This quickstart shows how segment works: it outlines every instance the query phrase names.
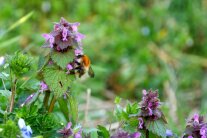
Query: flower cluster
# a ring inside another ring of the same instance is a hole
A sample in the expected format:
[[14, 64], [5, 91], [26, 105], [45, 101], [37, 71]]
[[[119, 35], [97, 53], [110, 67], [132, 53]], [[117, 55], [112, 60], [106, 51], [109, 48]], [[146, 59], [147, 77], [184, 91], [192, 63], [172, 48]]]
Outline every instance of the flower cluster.
[[44, 45], [44, 47], [49, 47], [54, 49], [59, 52], [63, 52], [73, 48], [73, 46], [76, 46], [75, 50], [75, 54], [80, 53], [82, 53], [81, 42], [81, 41], [85, 36], [82, 34], [78, 32], [78, 26], [81, 24], [77, 22], [75, 23], [70, 23], [68, 22], [62, 17], [59, 23], [56, 23], [55, 22], [53, 31], [48, 34], [43, 34], [42, 36], [45, 38], [46, 42]]
[[[89, 72], [90, 74], [88, 75], [93, 76], [95, 76], [94, 75], [91, 68], [90, 69], [90, 60], [85, 54], [84, 56], [82, 44], [81, 42], [83, 38], [85, 38], [86, 37], [82, 34], [78, 32], [78, 26], [81, 24], [77, 22], [75, 23], [71, 23], [67, 21], [62, 17], [59, 23], [56, 23], [55, 22], [53, 31], [47, 34], [45, 34], [41, 35], [45, 38], [45, 44], [42, 46], [45, 47], [51, 48], [53, 53], [51, 54], [57, 53], [61, 53], [67, 55], [69, 54], [69, 56], [71, 55], [70, 59], [73, 59], [72, 61], [70, 60], [68, 61], [67, 65], [61, 65], [62, 69], [65, 66], [65, 69], [68, 71], [65, 73], [70, 74], [75, 74], [80, 77], [84, 75], [85, 73]], [[54, 62], [55, 63], [60, 62], [56, 59], [52, 58], [49, 62], [48, 64], [51, 65], [53, 64], [53, 60]], [[69, 59], [67, 56], [65, 58]], [[68, 53], [69, 51], [70, 53], [70, 54]]]
[[163, 113], [159, 110], [160, 102], [160, 101], [158, 97], [158, 93], [157, 91], [153, 92], [154, 91], [150, 90], [148, 92], [145, 90], [143, 90], [143, 96], [142, 100], [140, 104], [141, 108], [141, 112], [140, 116], [145, 118], [149, 118], [153, 120], [157, 120], [157, 119], [161, 118], [162, 114]]
[[31, 138], [32, 132], [32, 130], [30, 126], [26, 126], [25, 122], [21, 117], [18, 121], [18, 124], [21, 131], [22, 135], [23, 138]]
[[71, 136], [73, 136], [75, 138], [82, 138], [82, 134], [81, 136], [82, 132], [82, 131], [80, 127], [77, 128], [80, 129], [76, 132], [74, 132], [76, 131], [71, 128], [72, 127], [72, 123], [70, 122], [69, 122], [66, 127], [58, 131], [58, 133], [62, 135], [64, 137], [62, 138], [67, 138]]
[[119, 129], [113, 136], [110, 137], [113, 138], [140, 138], [141, 137], [141, 133], [139, 132], [137, 132], [130, 134], [127, 132], [123, 130]]
[[182, 137], [185, 138], [207, 138], [207, 123], [205, 122], [204, 121], [204, 117], [202, 116], [197, 115], [199, 114], [194, 114], [193, 118], [188, 121], [187, 124], [184, 136]]

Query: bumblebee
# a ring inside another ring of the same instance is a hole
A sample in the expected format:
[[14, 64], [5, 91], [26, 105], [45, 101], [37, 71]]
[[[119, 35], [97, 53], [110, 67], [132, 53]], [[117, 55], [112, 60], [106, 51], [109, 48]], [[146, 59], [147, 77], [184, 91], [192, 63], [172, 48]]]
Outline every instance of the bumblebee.
[[87, 72], [88, 74], [91, 78], [94, 78], [95, 75], [93, 69], [91, 67], [91, 62], [88, 56], [86, 55], [78, 55], [76, 60], [75, 62], [77, 65], [78, 66], [74, 69], [76, 70], [75, 75], [76, 73], [79, 77], [79, 78], [86, 74]]

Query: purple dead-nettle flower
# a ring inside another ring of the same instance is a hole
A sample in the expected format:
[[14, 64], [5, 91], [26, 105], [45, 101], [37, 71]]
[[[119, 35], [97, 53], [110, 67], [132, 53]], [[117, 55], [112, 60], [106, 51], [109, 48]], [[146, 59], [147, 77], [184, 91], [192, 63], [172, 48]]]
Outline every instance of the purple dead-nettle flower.
[[48, 90], [48, 86], [47, 85], [43, 80], [40, 84], [40, 91], [42, 92]]
[[203, 126], [200, 130], [200, 132], [201, 138], [206, 138], [207, 133], [207, 129], [206, 126]]
[[196, 137], [202, 138], [206, 138], [207, 136], [207, 124], [204, 120], [204, 117], [202, 116], [197, 115], [199, 114], [194, 114], [194, 115], [187, 123], [186, 129], [183, 137], [186, 138], [191, 137], [195, 138], [193, 137], [198, 138]]
[[51, 60], [47, 63], [50, 65], [54, 64], [53, 63], [53, 61]]
[[141, 108], [141, 112], [140, 116], [143, 117], [149, 117], [151, 119], [155, 120], [161, 118], [162, 114], [162, 113], [159, 108], [160, 104], [160, 101], [158, 97], [158, 93], [157, 91], [153, 92], [154, 91], [150, 90], [148, 92], [144, 90], [143, 91], [143, 97], [141, 102], [140, 103]]
[[141, 133], [139, 132], [137, 132], [130, 134], [127, 132], [121, 129], [118, 130], [118, 132], [117, 130], [115, 134], [110, 137], [113, 138], [140, 138], [141, 137]]
[[143, 129], [144, 122], [142, 118], [140, 117], [138, 118], [139, 122], [139, 127], [137, 128], [142, 129]]
[[71, 23], [67, 22], [64, 18], [61, 18], [60, 22], [54, 24], [54, 30], [48, 34], [44, 34], [43, 36], [46, 40], [46, 42], [45, 46], [48, 47], [46, 46], [50, 45], [50, 47], [55, 49], [56, 51], [63, 52], [69, 49], [70, 46], [72, 50], [72, 46], [75, 46], [80, 47], [81, 45], [81, 41], [84, 37], [84, 35], [78, 32], [78, 25], [79, 27], [80, 23]]
[[193, 119], [194, 123], [199, 124], [199, 115], [198, 114], [194, 114]]
[[63, 41], [67, 41], [67, 39], [68, 29], [64, 27], [63, 26], [62, 36], [63, 38], [62, 39]]
[[21, 133], [23, 138], [31, 138], [32, 132], [32, 130], [30, 126], [26, 126], [25, 122], [21, 117], [18, 121], [18, 125], [21, 131]]
[[60, 133], [63, 137], [64, 138], [68, 138], [68, 137], [73, 135], [72, 128], [71, 129], [72, 124], [73, 123], [69, 122], [66, 127], [58, 131], [58, 133]]
[[71, 25], [72, 31], [74, 32], [78, 32], [78, 26], [81, 24], [77, 22], [72, 24]]
[[83, 50], [81, 49], [75, 49], [74, 53], [75, 51], [75, 56], [82, 55], [83, 55]]
[[113, 138], [127, 138], [129, 134], [127, 134], [129, 133], [123, 130], [119, 129], [115, 134], [110, 137]]
[[74, 134], [74, 138], [82, 138], [82, 134], [81, 136], [82, 132], [82, 129], [81, 129], [76, 133]]
[[75, 40], [78, 42], [82, 42], [80, 41], [86, 37], [83, 35], [84, 34], [79, 33], [78, 32], [75, 36]]
[[141, 137], [141, 133], [140, 132], [136, 132], [132, 134], [130, 134], [128, 138], [140, 138]]
[[69, 71], [73, 69], [73, 66], [70, 64], [67, 65], [67, 70], [69, 70]]
[[50, 34], [42, 34], [42, 36], [46, 39], [46, 43], [49, 43], [50, 47], [50, 48], [54, 48], [53, 47], [55, 41], [54, 37]]
[[65, 73], [70, 74], [70, 71], [73, 70], [73, 66], [70, 64], [68, 64], [67, 67], [67, 72]]

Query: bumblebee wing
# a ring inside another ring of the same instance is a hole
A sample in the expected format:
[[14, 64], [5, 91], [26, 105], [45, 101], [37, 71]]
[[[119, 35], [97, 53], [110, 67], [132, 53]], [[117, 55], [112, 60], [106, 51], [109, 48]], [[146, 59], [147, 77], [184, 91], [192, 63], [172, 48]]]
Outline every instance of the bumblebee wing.
[[90, 66], [89, 69], [88, 73], [90, 77], [94, 78], [95, 75], [93, 70]]

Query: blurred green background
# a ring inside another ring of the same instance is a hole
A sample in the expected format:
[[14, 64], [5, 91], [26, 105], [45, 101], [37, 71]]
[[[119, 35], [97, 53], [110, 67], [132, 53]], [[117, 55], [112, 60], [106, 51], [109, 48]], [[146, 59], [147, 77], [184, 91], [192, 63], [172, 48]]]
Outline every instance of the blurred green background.
[[[90, 88], [92, 96], [91, 101], [98, 111], [101, 109], [112, 111], [113, 107], [102, 107], [106, 101], [113, 104], [113, 100], [116, 95], [133, 100], [141, 101], [142, 89], [158, 89], [163, 105], [162, 107], [169, 123], [170, 128], [176, 132], [181, 133], [185, 125], [185, 119], [194, 112], [199, 112], [206, 115], [207, 101], [207, 20], [207, 0], [95, 0], [53, 0], [49, 1], [43, 0], [8, 0], [6, 1], [0, 0], [0, 56], [14, 53], [17, 49], [26, 52], [34, 56], [36, 63], [39, 55], [48, 50], [40, 48], [44, 41], [40, 34], [47, 33], [53, 28], [53, 22], [58, 22], [60, 17], [64, 17], [70, 22], [80, 22], [79, 31], [87, 36], [83, 41], [84, 51], [91, 59], [95, 73], [95, 78], [75, 83], [73, 90], [80, 98], [79, 94], [85, 95], [86, 89]], [[100, 110], [94, 118], [89, 116], [91, 120], [98, 120], [103, 117], [109, 116], [110, 118], [111, 113], [102, 112]], [[101, 122], [101, 124], [107, 124], [107, 118], [105, 122]], [[91, 124], [89, 122], [88, 126], [92, 126], [97, 123]], [[84, 95], [82, 98], [84, 103]], [[99, 101], [103, 104], [98, 104]]]

